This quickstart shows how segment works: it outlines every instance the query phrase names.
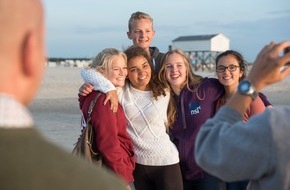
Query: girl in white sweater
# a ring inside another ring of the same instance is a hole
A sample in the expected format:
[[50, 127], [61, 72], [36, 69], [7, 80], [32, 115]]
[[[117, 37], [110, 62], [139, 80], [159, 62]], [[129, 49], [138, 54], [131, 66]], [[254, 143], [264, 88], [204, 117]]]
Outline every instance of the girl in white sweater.
[[[132, 139], [136, 156], [136, 167], [134, 172], [135, 184], [137, 190], [178, 190], [182, 189], [182, 179], [179, 164], [178, 152], [175, 146], [170, 140], [169, 136], [166, 131], [167, 127], [167, 109], [170, 96], [169, 92], [159, 81], [152, 71], [151, 60], [146, 51], [139, 47], [130, 47], [125, 52], [128, 59], [128, 81], [124, 87], [117, 89], [118, 98], [124, 110], [127, 120], [127, 131]], [[81, 74], [85, 81], [91, 83], [95, 90], [99, 90], [106, 93], [116, 88], [104, 77], [100, 73], [96, 73], [95, 70], [82, 69]]]

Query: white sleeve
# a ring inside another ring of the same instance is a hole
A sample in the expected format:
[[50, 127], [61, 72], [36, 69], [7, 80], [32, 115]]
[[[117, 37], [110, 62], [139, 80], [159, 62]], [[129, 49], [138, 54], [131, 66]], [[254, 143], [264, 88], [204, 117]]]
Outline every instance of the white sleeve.
[[84, 81], [89, 83], [93, 85], [94, 89], [94, 90], [98, 90], [104, 93], [106, 93], [113, 90], [116, 90], [116, 87], [106, 78], [100, 73], [94, 69], [82, 68], [80, 72], [81, 72], [81, 75]]

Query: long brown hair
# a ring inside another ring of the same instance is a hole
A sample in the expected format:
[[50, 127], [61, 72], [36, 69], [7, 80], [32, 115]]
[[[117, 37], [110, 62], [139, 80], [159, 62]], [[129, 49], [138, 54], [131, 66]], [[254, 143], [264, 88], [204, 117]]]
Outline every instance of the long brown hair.
[[[162, 81], [163, 85], [166, 86], [171, 89], [169, 82], [167, 81], [166, 76], [166, 62], [168, 61], [168, 57], [173, 54], [178, 54], [182, 56], [184, 65], [185, 65], [186, 69], [186, 75], [187, 75], [186, 79], [181, 86], [180, 89], [182, 89], [186, 86], [187, 89], [197, 94], [198, 99], [204, 99], [204, 96], [200, 97], [198, 93], [198, 88], [200, 85], [203, 79], [203, 77], [199, 75], [197, 75], [192, 72], [190, 60], [188, 56], [181, 50], [177, 49], [173, 50], [171, 50], [167, 52], [164, 56], [162, 61], [162, 65], [158, 76], [159, 80]], [[176, 104], [174, 99], [175, 93], [171, 90], [171, 95], [168, 107], [167, 115], [168, 119], [168, 123], [171, 128], [173, 126], [171, 125], [175, 122], [176, 118]]]

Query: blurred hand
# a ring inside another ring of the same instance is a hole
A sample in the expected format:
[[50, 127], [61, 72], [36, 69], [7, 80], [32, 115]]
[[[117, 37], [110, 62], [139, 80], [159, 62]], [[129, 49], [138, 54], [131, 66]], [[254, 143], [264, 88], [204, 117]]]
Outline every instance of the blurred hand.
[[89, 83], [84, 83], [79, 89], [79, 94], [82, 96], [86, 96], [92, 92], [93, 90], [93, 86]]
[[282, 80], [287, 77], [290, 73], [290, 66], [286, 67], [284, 67], [285, 64], [290, 61], [290, 53], [283, 55], [281, 55], [283, 51], [286, 47], [290, 46], [290, 42], [288, 41], [283, 41], [285, 42], [277, 43], [271, 42], [270, 44], [265, 46], [258, 55], [247, 78], [252, 82], [257, 91], [259, 91], [266, 86], [271, 84]]

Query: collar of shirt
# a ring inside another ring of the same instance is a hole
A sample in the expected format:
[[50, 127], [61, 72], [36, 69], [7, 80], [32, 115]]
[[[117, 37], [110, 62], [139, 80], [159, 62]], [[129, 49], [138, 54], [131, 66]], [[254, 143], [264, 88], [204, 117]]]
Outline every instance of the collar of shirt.
[[32, 117], [30, 113], [26, 107], [17, 101], [10, 95], [0, 93], [0, 128], [23, 128], [32, 127], [34, 124]]

